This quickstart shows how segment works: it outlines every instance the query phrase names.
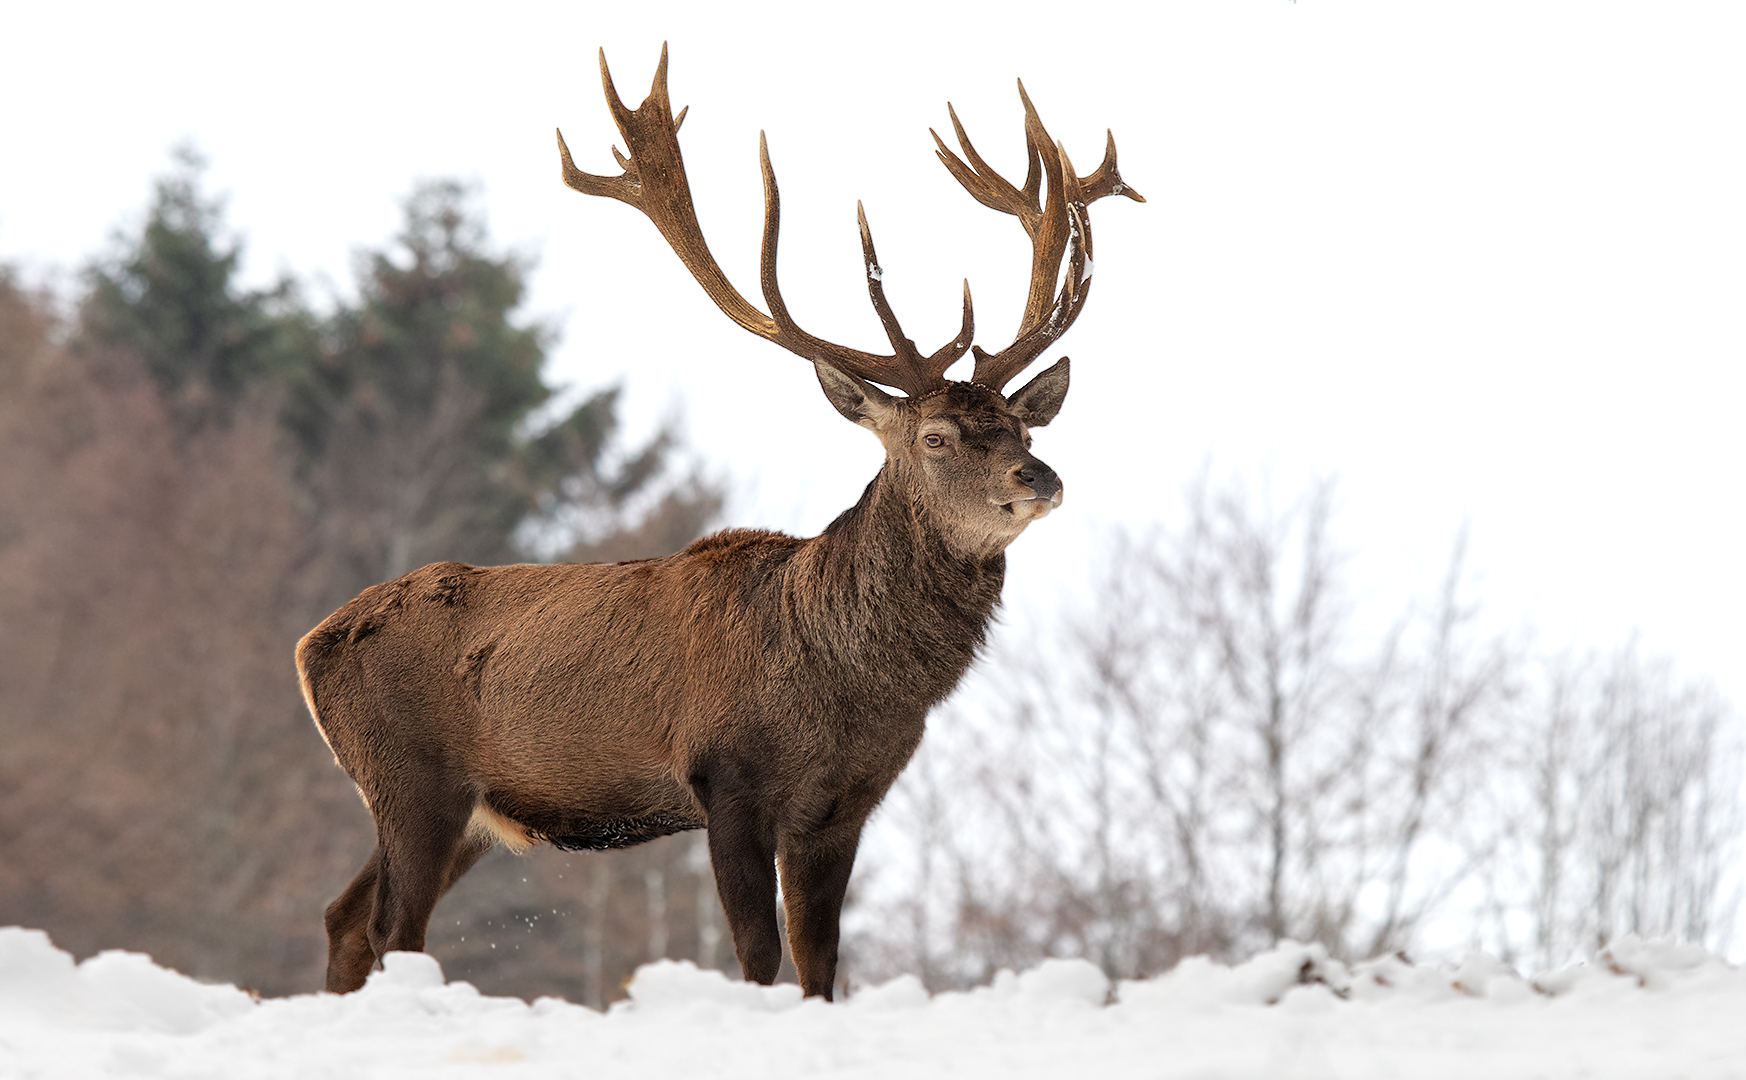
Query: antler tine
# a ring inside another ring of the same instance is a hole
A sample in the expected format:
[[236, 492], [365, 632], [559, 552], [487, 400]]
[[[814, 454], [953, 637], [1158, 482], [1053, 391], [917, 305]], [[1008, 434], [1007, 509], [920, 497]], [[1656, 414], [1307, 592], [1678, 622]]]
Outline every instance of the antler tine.
[[969, 162], [968, 166], [952, 152], [933, 129], [928, 129], [937, 146], [937, 156], [953, 175], [970, 194], [986, 207], [1018, 216], [1029, 234], [1034, 228], [1036, 219], [1040, 214], [1038, 200], [1041, 178], [1040, 157], [1027, 139], [1029, 163], [1024, 193], [997, 173], [976, 151], [955, 112], [955, 108], [948, 101], [948, 112], [961, 148]]
[[1121, 178], [1117, 166], [1117, 153], [1112, 131], [1106, 129], [1106, 146], [1104, 158], [1097, 169], [1091, 174], [1079, 179], [1085, 191], [1085, 201], [1089, 203], [1108, 195], [1121, 195], [1143, 204], [1147, 200]]
[[[559, 130], [557, 137], [560, 146], [562, 174], [566, 185], [588, 194], [606, 195], [637, 206], [642, 184], [633, 160], [635, 151], [633, 131], [640, 110], [631, 110], [623, 102], [612, 79], [603, 48], [597, 53], [604, 96], [616, 125], [634, 155], [629, 159], [614, 146], [610, 147], [613, 157], [623, 171], [619, 177], [605, 177], [587, 173], [576, 167]], [[650, 101], [658, 99], [663, 105], [669, 104], [666, 86], [667, 52], [664, 43], [650, 95]], [[677, 131], [686, 109], [673, 122], [673, 131]]]
[[[619, 177], [600, 176], [585, 172], [576, 167], [560, 129], [556, 132], [560, 153], [562, 179], [566, 185], [580, 192], [614, 198], [636, 206], [641, 184], [632, 163], [612, 147], [613, 156], [623, 171]], [[628, 113], [618, 96], [607, 68], [604, 50], [599, 51], [599, 60], [603, 84], [608, 104], [621, 133], [625, 132]]]
[[[906, 337], [885, 295], [883, 283], [883, 269], [879, 264], [863, 205], [857, 200], [857, 219], [864, 260], [865, 273], [870, 300], [879, 318], [899, 364], [910, 370], [902, 373], [906, 380], [919, 384], [927, 381], [923, 368], [923, 361], [913, 341]], [[943, 375], [943, 371], [934, 375]]]
[[963, 283], [962, 317], [959, 335], [929, 357], [927, 363], [929, 370], [937, 372], [942, 379], [946, 370], [972, 348], [974, 332], [974, 322], [973, 305], [969, 283], [966, 278]]
[[780, 292], [777, 262], [781, 211], [779, 189], [769, 155], [765, 133], [761, 131], [759, 140], [760, 166], [765, 198], [764, 227], [760, 244], [760, 287], [770, 311], [774, 333], [763, 336], [808, 359], [825, 358], [838, 367], [862, 378], [885, 383], [911, 393], [901, 372], [893, 372], [885, 358], [840, 346], [809, 334], [794, 321]]

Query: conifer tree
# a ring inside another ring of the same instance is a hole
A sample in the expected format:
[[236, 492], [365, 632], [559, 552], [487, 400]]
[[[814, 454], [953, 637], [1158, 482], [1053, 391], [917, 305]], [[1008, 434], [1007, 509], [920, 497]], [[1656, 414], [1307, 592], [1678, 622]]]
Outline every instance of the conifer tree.
[[144, 226], [136, 236], [117, 234], [115, 251], [86, 270], [87, 294], [79, 322], [82, 351], [140, 364], [159, 387], [183, 431], [226, 417], [249, 388], [314, 362], [315, 328], [289, 280], [266, 292], [245, 290], [237, 283], [242, 244], [224, 235], [222, 201], [200, 190], [205, 161], [191, 146], [176, 149], [172, 172], [158, 180]]
[[[360, 586], [441, 558], [491, 564], [526, 556], [526, 529], [563, 532], [580, 517], [611, 521], [628, 500], [660, 484], [675, 439], [664, 431], [614, 464], [617, 390], [599, 391], [530, 436], [536, 417], [555, 392], [542, 375], [553, 331], [545, 325], [518, 323], [513, 316], [525, 296], [525, 262], [493, 251], [464, 186], [450, 181], [421, 184], [407, 202], [404, 226], [391, 251], [368, 252], [361, 261], [360, 302], [333, 317], [329, 348], [307, 380], [293, 384], [285, 416], [313, 468], [313, 484], [351, 556]], [[719, 504], [719, 494], [692, 485], [656, 504], [701, 527]]]

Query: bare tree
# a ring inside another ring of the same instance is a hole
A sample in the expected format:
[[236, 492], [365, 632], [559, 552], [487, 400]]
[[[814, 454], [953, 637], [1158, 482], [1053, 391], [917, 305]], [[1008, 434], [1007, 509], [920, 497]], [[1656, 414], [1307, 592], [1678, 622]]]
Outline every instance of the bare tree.
[[[52, 335], [16, 336], [6, 327], [9, 384], [0, 413], [0, 450], [9, 464], [0, 483], [0, 505], [10, 522], [0, 577], [0, 864], [0, 919], [43, 927], [79, 953], [112, 946], [144, 949], [190, 972], [278, 988], [319, 960], [319, 948], [291, 929], [319, 905], [315, 888], [353, 831], [350, 793], [310, 737], [284, 673], [284, 644], [310, 606], [311, 550], [302, 540], [302, 513], [266, 402], [240, 401], [227, 423], [186, 430], [140, 366], [112, 356], [97, 366], [57, 345]], [[315, 837], [306, 823], [326, 818], [334, 832]]]
[[1585, 954], [1621, 934], [1670, 935], [1719, 949], [1727, 945], [1738, 896], [1727, 893], [1725, 874], [1739, 852], [1742, 821], [1738, 784], [1742, 760], [1739, 716], [1709, 682], [1679, 676], [1668, 660], [1645, 658], [1635, 641], [1605, 656], [1560, 657], [1543, 664], [1507, 748], [1521, 782], [1499, 806], [1508, 823], [1501, 854], [1489, 869], [1494, 893], [1520, 897], [1526, 920], [1486, 919], [1478, 937], [1489, 947], [1545, 967]]
[[[1233, 958], [1285, 937], [1321, 941], [1346, 956], [1399, 947], [1471, 877], [1484, 844], [1463, 812], [1465, 797], [1484, 780], [1484, 759], [1513, 690], [1514, 652], [1503, 640], [1484, 636], [1465, 580], [1465, 542], [1458, 539], [1440, 590], [1395, 618], [1359, 622], [1345, 558], [1332, 536], [1333, 485], [1320, 482], [1301, 500], [1277, 512], [1234, 482], [1216, 486], [1203, 480], [1189, 489], [1181, 526], [1115, 538], [1092, 604], [1071, 617], [1057, 639], [999, 651], [973, 699], [936, 724], [913, 776], [898, 792], [898, 826], [952, 873], [923, 872], [914, 884], [945, 896], [883, 897], [887, 909], [952, 915], [951, 969], [926, 961], [942, 984], [972, 980], [991, 969], [1064, 953], [1093, 958], [1115, 977], [1158, 971], [1195, 952]], [[894, 950], [871, 928], [858, 939], [864, 959], [889, 963]], [[936, 773], [955, 776], [952, 788], [918, 788]], [[951, 821], [961, 839], [941, 839], [940, 821]]]
[[1382, 890], [1380, 910], [1372, 914], [1369, 938], [1349, 937], [1343, 943], [1358, 955], [1376, 955], [1407, 946], [1424, 921], [1448, 902], [1493, 847], [1495, 824], [1474, 812], [1484, 804], [1484, 788], [1498, 778], [1488, 764], [1498, 753], [1509, 708], [1520, 694], [1521, 643], [1480, 632], [1478, 604], [1466, 595], [1466, 530], [1455, 541], [1443, 581], [1430, 604], [1408, 613], [1399, 635], [1385, 644], [1373, 691], [1391, 699], [1369, 703], [1364, 712], [1374, 719], [1366, 735], [1378, 740], [1367, 759], [1372, 769], [1364, 784], [1364, 803], [1373, 809], [1361, 864], [1363, 881]]
[[1723, 948], [1738, 899], [1726, 878], [1741, 848], [1740, 717], [1708, 682], [1679, 676], [1668, 661], [1645, 659], [1634, 643], [1599, 658], [1534, 660], [1525, 634], [1490, 633], [1468, 577], [1465, 530], [1457, 537], [1439, 587], [1390, 618], [1355, 604], [1349, 564], [1332, 536], [1333, 487], [1323, 482], [1280, 512], [1233, 482], [1190, 487], [1179, 526], [1114, 537], [1092, 599], [1043, 639], [1000, 645], [976, 686], [938, 719], [876, 835], [884, 871], [862, 897], [854, 945], [862, 977], [923, 970], [934, 985], [960, 985], [1055, 954], [1087, 956], [1118, 977], [1160, 970], [1195, 952], [1233, 960], [1283, 937], [1322, 941], [1337, 954], [1359, 957], [1463, 936], [1507, 958], [1546, 967], [1586, 953], [1622, 933], [1671, 935]]

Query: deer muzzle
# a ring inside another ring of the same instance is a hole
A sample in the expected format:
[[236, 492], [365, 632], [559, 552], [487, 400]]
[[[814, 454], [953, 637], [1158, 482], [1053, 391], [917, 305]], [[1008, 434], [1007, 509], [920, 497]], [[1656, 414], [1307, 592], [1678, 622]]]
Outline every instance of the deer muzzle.
[[1064, 487], [1057, 473], [1038, 459], [1032, 458], [1014, 469], [1012, 477], [1030, 490], [1031, 495], [1016, 500], [1012, 508], [1016, 511], [1023, 507], [1031, 512], [1031, 516], [1039, 517], [1061, 504], [1064, 492]]

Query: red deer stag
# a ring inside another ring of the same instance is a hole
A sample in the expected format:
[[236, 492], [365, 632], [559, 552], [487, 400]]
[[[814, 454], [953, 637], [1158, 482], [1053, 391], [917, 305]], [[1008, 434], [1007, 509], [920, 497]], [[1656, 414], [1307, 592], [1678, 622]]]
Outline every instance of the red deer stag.
[[779, 869], [791, 951], [805, 994], [832, 997], [841, 907], [863, 824], [918, 747], [927, 713], [954, 688], [980, 648], [1003, 584], [1005, 546], [1062, 500], [1058, 476], [1029, 452], [1030, 430], [1053, 420], [1069, 387], [1065, 358], [1007, 397], [1001, 389], [1070, 326], [1088, 297], [1091, 270], [1087, 204], [1107, 194], [1142, 200], [1118, 176], [1113, 138], [1097, 171], [1079, 178], [1022, 93], [1030, 167], [1022, 190], [989, 169], [952, 113], [963, 160], [935, 136], [942, 162], [979, 203], [1018, 217], [1034, 246], [1029, 297], [1016, 341], [996, 354], [976, 348], [972, 381], [947, 381], [943, 372], [973, 346], [968, 285], [959, 335], [926, 357], [903, 334], [887, 302], [864, 213], [860, 225], [868, 289], [894, 352], [877, 356], [815, 338], [793, 322], [777, 286], [778, 193], [767, 152], [760, 148], [766, 205], [760, 280], [769, 315], [750, 305], [726, 279], [701, 237], [676, 137], [663, 52], [649, 97], [634, 111], [620, 101], [601, 54], [603, 91], [629, 152], [611, 178], [578, 171], [559, 133], [563, 181], [578, 191], [622, 200], [645, 213], [714, 302], [739, 325], [810, 360], [832, 406], [882, 439], [887, 459], [858, 502], [814, 539], [753, 530], [724, 530], [666, 558], [605, 565], [428, 566], [366, 590], [299, 641], [296, 659], [309, 711], [375, 817], [378, 843], [362, 870], [326, 912], [329, 991], [353, 991], [388, 950], [422, 950], [428, 921], [442, 894], [498, 840], [518, 851], [543, 840], [565, 849], [610, 849], [702, 827], [744, 977], [770, 984], [782, 958], [775, 903]]

